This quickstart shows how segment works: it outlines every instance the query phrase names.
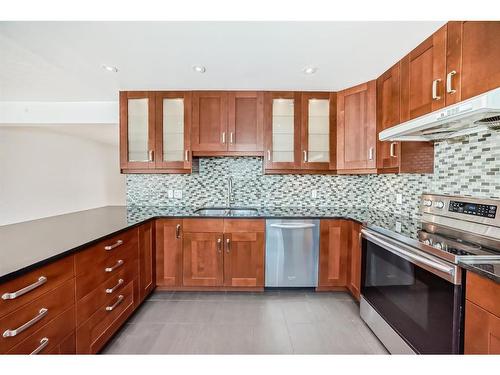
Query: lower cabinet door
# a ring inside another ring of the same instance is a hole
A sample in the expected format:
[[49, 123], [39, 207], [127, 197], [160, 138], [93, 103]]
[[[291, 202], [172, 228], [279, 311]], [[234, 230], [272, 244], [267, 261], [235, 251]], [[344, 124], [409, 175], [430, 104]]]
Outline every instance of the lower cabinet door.
[[154, 265], [153, 243], [154, 243], [153, 237], [154, 231], [152, 222], [149, 222], [142, 225], [138, 228], [139, 234], [139, 303], [145, 299], [153, 290], [155, 286]]
[[161, 287], [178, 287], [182, 285], [182, 245], [182, 219], [158, 219], [156, 222], [155, 234], [156, 238], [155, 247], [156, 245], [156, 284]]
[[470, 301], [466, 300], [465, 325], [465, 333], [464, 354], [500, 354], [500, 318], [483, 309]]
[[319, 288], [326, 287], [347, 287], [348, 265], [348, 254], [349, 240], [350, 222], [346, 220], [333, 219], [335, 220], [321, 220], [320, 227], [320, 243], [319, 266]]
[[360, 235], [361, 225], [355, 222], [351, 222], [351, 229], [349, 251], [349, 267], [348, 288], [353, 296], [358, 300], [360, 299], [361, 271], [361, 240]]
[[228, 233], [224, 234], [224, 285], [231, 287], [264, 287], [264, 232], [237, 232], [235, 233]]
[[189, 232], [184, 234], [183, 244], [183, 286], [197, 286], [214, 287], [223, 285], [223, 233], [193, 233]]

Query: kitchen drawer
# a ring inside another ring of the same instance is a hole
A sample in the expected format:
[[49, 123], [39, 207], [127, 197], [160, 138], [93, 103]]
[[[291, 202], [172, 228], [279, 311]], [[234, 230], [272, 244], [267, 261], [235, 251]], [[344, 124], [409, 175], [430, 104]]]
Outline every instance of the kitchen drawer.
[[[75, 307], [71, 307], [59, 315], [47, 324], [33, 333], [28, 337], [9, 351], [7, 354], [55, 354], [59, 353], [64, 354], [74, 354]], [[71, 343], [71, 335], [73, 339], [73, 346]], [[36, 349], [38, 353], [33, 353]]]
[[[0, 319], [0, 353], [5, 353], [28, 337], [34, 332], [48, 323], [64, 311], [74, 304], [74, 278], [67, 281], [56, 289], [45, 294], [30, 303], [23, 306], [19, 309]], [[16, 334], [13, 330], [18, 330], [25, 325], [27, 326]], [[5, 337], [8, 331], [12, 336]]]
[[194, 218], [190, 218], [188, 219], [183, 219], [183, 223], [182, 227], [184, 232], [209, 233], [223, 233], [224, 229], [224, 219], [200, 218], [202, 219]]
[[77, 302], [77, 326], [79, 326], [89, 318], [104, 304], [111, 304], [121, 292], [127, 284], [137, 277], [137, 262], [131, 262], [123, 268], [100, 284], [99, 286]]
[[99, 286], [103, 282], [111, 276], [116, 274], [122, 269], [128, 267], [131, 263], [135, 269], [138, 274], [138, 254], [136, 249], [128, 249], [128, 250], [117, 253], [92, 265], [92, 266], [85, 274], [77, 275], [76, 280], [76, 300], [79, 300]]
[[466, 298], [482, 308], [499, 317], [500, 317], [500, 284], [471, 272], [467, 271], [466, 294]]
[[[135, 301], [134, 292], [136, 279], [125, 286], [119, 294], [113, 298], [111, 304], [104, 304], [83, 324], [77, 330], [77, 354], [90, 354], [97, 353], [130, 315], [134, 310]], [[107, 309], [112, 307], [112, 310]]]
[[92, 271], [96, 264], [103, 262], [107, 259], [118, 256], [129, 251], [133, 251], [137, 253], [138, 249], [138, 232], [136, 227], [135, 229], [128, 230], [106, 240], [102, 241], [75, 255], [75, 269], [76, 275], [84, 274]]
[[[69, 256], [39, 268], [15, 279], [0, 285], [0, 318], [6, 315], [37, 298], [43, 294], [57, 287], [74, 276], [74, 256]], [[17, 291], [18, 296], [8, 295]], [[29, 290], [31, 285], [33, 289]]]

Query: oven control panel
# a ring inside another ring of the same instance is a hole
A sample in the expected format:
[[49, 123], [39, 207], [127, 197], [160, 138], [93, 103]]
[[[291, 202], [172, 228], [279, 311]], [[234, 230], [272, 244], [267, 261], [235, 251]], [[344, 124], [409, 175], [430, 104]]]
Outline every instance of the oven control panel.
[[485, 217], [494, 219], [496, 215], [497, 210], [497, 206], [495, 205], [480, 204], [460, 201], [455, 201], [451, 200], [449, 203], [449, 211], [459, 213], [471, 215], [476, 216]]

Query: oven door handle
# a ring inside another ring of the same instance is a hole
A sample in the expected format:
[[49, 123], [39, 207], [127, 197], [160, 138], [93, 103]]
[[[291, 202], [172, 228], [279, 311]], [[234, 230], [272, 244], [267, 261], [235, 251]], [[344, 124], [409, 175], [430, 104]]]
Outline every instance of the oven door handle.
[[405, 246], [401, 244], [397, 246], [392, 244], [376, 235], [375, 235], [364, 229], [362, 229], [361, 232], [363, 237], [391, 252], [394, 254], [402, 257], [418, 266], [419, 265], [424, 265], [447, 275], [451, 276], [451, 282], [455, 279], [456, 270], [456, 266], [449, 266], [442, 263], [417, 254], [411, 251], [408, 251], [404, 249]]

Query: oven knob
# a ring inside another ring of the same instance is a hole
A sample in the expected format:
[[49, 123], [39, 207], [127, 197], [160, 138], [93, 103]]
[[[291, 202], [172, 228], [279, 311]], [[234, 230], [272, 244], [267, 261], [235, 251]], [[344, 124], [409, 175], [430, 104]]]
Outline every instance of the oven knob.
[[431, 207], [432, 205], [432, 201], [430, 200], [423, 200], [423, 205], [427, 207]]
[[445, 208], [444, 207], [444, 202], [442, 201], [436, 201], [435, 203], [434, 201], [434, 206], [439, 209]]

